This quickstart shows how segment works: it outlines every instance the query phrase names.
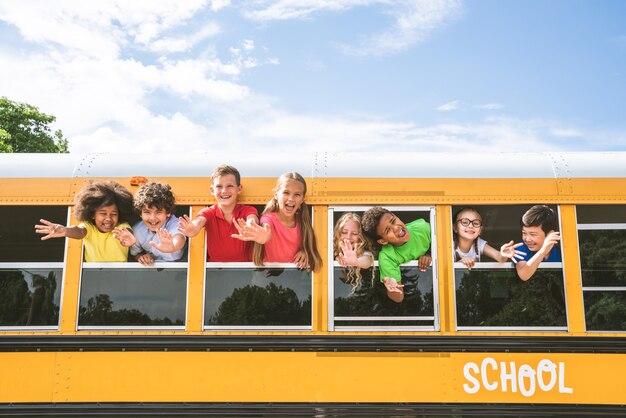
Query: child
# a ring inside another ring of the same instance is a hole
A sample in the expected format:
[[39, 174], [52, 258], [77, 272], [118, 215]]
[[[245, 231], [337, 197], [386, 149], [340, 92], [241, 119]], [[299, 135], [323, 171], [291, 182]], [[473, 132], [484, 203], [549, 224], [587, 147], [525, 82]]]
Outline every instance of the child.
[[79, 225], [66, 227], [59, 224], [54, 224], [44, 219], [40, 220], [41, 224], [35, 226], [36, 233], [45, 235], [42, 240], [59, 237], [67, 237], [75, 239], [82, 239], [84, 244], [84, 258], [86, 262], [126, 262], [128, 258], [128, 248], [133, 244], [128, 239], [128, 234], [120, 235], [122, 230], [131, 226], [126, 222], [130, 219], [132, 212], [132, 194], [120, 184], [114, 181], [98, 181], [89, 182], [83, 189], [76, 194], [74, 212], [75, 217], [82, 221]]
[[[470, 271], [483, 254], [490, 258], [499, 262], [504, 262], [509, 258], [504, 256], [497, 250], [489, 245], [485, 240], [480, 237], [482, 230], [482, 220], [480, 215], [475, 208], [467, 207], [459, 210], [454, 217], [453, 231], [454, 249], [454, 262], [461, 261]], [[516, 258], [521, 258], [520, 251], [514, 250]], [[515, 245], [514, 248], [520, 247], [521, 243]]]
[[295, 172], [284, 173], [279, 177], [273, 198], [266, 205], [260, 221], [261, 225], [255, 224], [246, 224], [242, 219], [238, 221], [239, 234], [233, 235], [234, 237], [244, 241], [255, 241], [253, 259], [255, 265], [261, 265], [265, 262], [272, 262], [295, 263], [298, 268], [310, 270], [315, 270], [322, 266], [322, 260], [317, 248], [316, 241], [307, 205], [304, 201], [306, 194], [306, 183], [303, 177]]
[[[518, 276], [525, 281], [529, 280], [533, 275], [542, 261], [551, 262], [561, 262], [561, 255], [560, 248], [557, 244], [560, 240], [560, 234], [556, 231], [558, 223], [558, 218], [554, 210], [545, 205], [535, 205], [528, 210], [522, 217], [520, 221], [522, 229], [522, 235], [523, 245], [518, 244], [513, 246], [513, 240], [501, 247], [501, 255], [511, 259], [515, 264]], [[521, 262], [516, 260], [514, 248], [519, 246], [519, 251], [516, 252], [523, 255]]]
[[207, 261], [214, 262], [250, 262], [252, 259], [253, 243], [241, 241], [232, 237], [238, 232], [236, 219], [245, 219], [244, 223], [253, 224], [258, 224], [258, 213], [255, 207], [238, 204], [238, 198], [242, 191], [240, 172], [234, 167], [227, 165], [219, 165], [212, 174], [212, 184], [209, 189], [217, 201], [217, 205], [202, 209], [192, 222], [188, 216], [183, 215], [180, 220], [179, 231], [189, 237], [195, 237], [204, 226], [206, 233]]
[[431, 240], [430, 235], [430, 225], [421, 218], [406, 225], [393, 213], [383, 207], [374, 207], [363, 213], [362, 224], [363, 231], [370, 240], [382, 246], [379, 255], [379, 266], [381, 279], [387, 290], [387, 296], [393, 301], [399, 303], [403, 301], [404, 297], [403, 285], [401, 283], [401, 274], [400, 265], [409, 261], [417, 259], [419, 269], [424, 272], [432, 261], [431, 256], [428, 254]]
[[352, 286], [352, 294], [361, 284], [362, 280], [361, 269], [369, 269], [373, 264], [373, 256], [371, 252], [367, 251], [367, 242], [361, 231], [361, 219], [359, 215], [352, 212], [348, 212], [341, 216], [337, 222], [334, 229], [334, 257], [339, 263], [343, 267], [347, 269], [346, 277], [344, 282]]
[[142, 185], [137, 191], [134, 201], [135, 210], [140, 213], [141, 221], [133, 226], [134, 237], [128, 230], [121, 231], [119, 235], [125, 238], [133, 244], [129, 251], [137, 261], [144, 265], [152, 265], [156, 261], [172, 262], [180, 260], [183, 256], [187, 237], [178, 232], [179, 220], [177, 216], [172, 213], [175, 208], [175, 198], [169, 185], [150, 181]]

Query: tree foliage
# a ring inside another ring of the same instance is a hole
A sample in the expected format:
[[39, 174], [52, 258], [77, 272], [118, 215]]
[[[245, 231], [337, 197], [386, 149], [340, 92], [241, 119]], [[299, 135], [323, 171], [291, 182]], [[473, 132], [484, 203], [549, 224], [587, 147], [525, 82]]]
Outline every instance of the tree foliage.
[[36, 107], [25, 103], [15, 102], [5, 97], [0, 97], [0, 153], [68, 153], [68, 141], [64, 138], [61, 130], [52, 131], [50, 124], [56, 120], [54, 116], [43, 113]]

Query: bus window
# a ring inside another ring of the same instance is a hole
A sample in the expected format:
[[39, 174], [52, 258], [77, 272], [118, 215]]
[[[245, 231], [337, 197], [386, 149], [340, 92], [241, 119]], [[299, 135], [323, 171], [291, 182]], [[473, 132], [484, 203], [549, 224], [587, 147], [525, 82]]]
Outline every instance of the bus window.
[[260, 268], [250, 263], [206, 263], [204, 329], [277, 329], [310, 330], [312, 325], [312, 309], [311, 305], [312, 287], [312, 277], [310, 272], [298, 269], [292, 264], [269, 263], [265, 268]]
[[64, 258], [65, 240], [53, 240], [41, 241], [41, 237], [34, 232], [34, 226], [42, 218], [63, 224], [67, 222], [68, 210], [67, 206], [0, 206], [0, 228], [0, 301], [0, 329], [58, 329]]
[[626, 205], [578, 205], [577, 210], [577, 224], [586, 326], [587, 331], [626, 331]]
[[[436, 268], [434, 264], [424, 272], [420, 271], [415, 260], [401, 266], [402, 280], [404, 287], [404, 300], [400, 303], [395, 303], [388, 298], [386, 288], [381, 282], [377, 260], [372, 268], [360, 270], [360, 280], [354, 281], [354, 274], [348, 269], [341, 267], [334, 257], [333, 250], [333, 230], [339, 219], [347, 212], [353, 212], [361, 216], [368, 207], [330, 207], [329, 212], [329, 329], [337, 331], [362, 330], [438, 330], [439, 325], [436, 305], [437, 297], [437, 287]], [[430, 207], [388, 207], [405, 224], [422, 218], [431, 225], [431, 252], [436, 248], [434, 229], [434, 208]], [[431, 254], [435, 261], [437, 255]]]
[[[482, 254], [471, 270], [457, 258], [453, 246], [456, 298], [456, 320], [458, 330], [567, 330], [564, 284], [561, 262], [542, 262], [533, 276], [527, 281], [522, 281], [518, 276], [513, 263], [507, 260], [501, 263]], [[501, 245], [512, 240], [521, 242], [520, 218], [531, 205], [484, 206], [473, 206], [482, 220], [481, 238], [499, 252]], [[463, 207], [455, 205], [452, 209], [453, 218]], [[550, 207], [558, 213], [558, 207]]]
[[[162, 329], [184, 329], [186, 321], [187, 280], [188, 270], [188, 256], [187, 252], [179, 262], [156, 261], [151, 267], [134, 262], [130, 263], [82, 263], [78, 325], [78, 330], [97, 329], [155, 328]], [[175, 213], [179, 217], [190, 212], [190, 206], [177, 206]], [[133, 256], [129, 254], [130, 260], [135, 261]], [[140, 221], [139, 216], [132, 224]]]
[[148, 267], [133, 263], [84, 263], [82, 272], [78, 321], [78, 329], [88, 329], [109, 328], [113, 329], [149, 327], [171, 329], [184, 329], [186, 314], [187, 276], [187, 263], [155, 263], [154, 267]]

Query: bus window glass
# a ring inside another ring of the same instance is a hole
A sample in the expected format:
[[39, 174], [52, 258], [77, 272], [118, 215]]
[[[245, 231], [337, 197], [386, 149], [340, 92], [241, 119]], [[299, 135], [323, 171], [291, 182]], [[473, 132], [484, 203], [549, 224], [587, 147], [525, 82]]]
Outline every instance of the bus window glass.
[[[460, 206], [453, 206], [452, 211], [454, 272], [455, 277], [456, 315], [457, 330], [489, 329], [500, 330], [567, 330], [567, 325], [564, 280], [561, 262], [542, 262], [536, 272], [526, 281], [520, 280], [514, 264], [508, 259], [499, 257], [500, 246], [512, 240], [516, 243], [522, 242], [520, 218], [532, 206], [528, 205], [509, 205], [505, 206], [487, 205], [474, 206], [470, 212]], [[469, 213], [468, 218], [480, 218], [482, 224], [468, 229], [475, 229], [485, 243], [475, 239], [480, 245], [479, 256], [470, 270], [455, 250], [462, 228], [461, 222], [453, 222], [464, 213]], [[550, 206], [553, 211], [558, 215], [558, 207]], [[558, 246], [556, 252], [560, 256], [560, 250]]]
[[577, 210], [577, 223], [586, 328], [589, 331], [626, 331], [626, 205], [578, 205]]
[[5, 221], [0, 223], [0, 301], [0, 329], [57, 329], [59, 324], [60, 300], [62, 286], [65, 239], [56, 239], [42, 241], [41, 236], [35, 233], [34, 227], [42, 218], [65, 225], [69, 208], [65, 206], [0, 206], [0, 215]]
[[[436, 291], [434, 273], [437, 267], [431, 266], [424, 272], [420, 271], [415, 260], [401, 266], [401, 272], [404, 295], [404, 300], [400, 304], [389, 299], [385, 286], [381, 281], [377, 260], [369, 269], [342, 268], [335, 259], [333, 250], [334, 244], [333, 238], [335, 226], [345, 213], [354, 212], [360, 217], [368, 207], [337, 207], [329, 209], [329, 261], [330, 284], [329, 289], [330, 302], [329, 307], [329, 327], [335, 331], [348, 330], [438, 330], [438, 321], [435, 307]], [[434, 226], [434, 209], [430, 207], [389, 207], [388, 209], [405, 224], [421, 219]], [[431, 250], [436, 247], [434, 240], [434, 234], [431, 227]], [[368, 244], [367, 250], [373, 252], [376, 259], [376, 249]]]
[[206, 275], [204, 323], [205, 329], [226, 329], [230, 328], [243, 329], [310, 329], [312, 324], [311, 296], [312, 292], [312, 277], [310, 272], [299, 270], [289, 263], [278, 267], [259, 268], [250, 263], [207, 263]]
[[84, 263], [82, 272], [78, 324], [79, 329], [99, 328], [103, 327], [114, 328], [132, 327], [183, 328], [186, 322], [187, 266], [183, 263], [158, 263], [152, 268], [122, 263]]

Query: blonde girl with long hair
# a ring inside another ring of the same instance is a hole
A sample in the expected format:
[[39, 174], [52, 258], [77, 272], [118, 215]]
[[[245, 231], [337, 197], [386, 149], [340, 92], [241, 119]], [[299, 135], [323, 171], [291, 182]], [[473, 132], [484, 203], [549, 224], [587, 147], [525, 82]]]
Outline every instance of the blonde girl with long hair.
[[298, 173], [294, 172], [283, 173], [278, 179], [272, 199], [267, 203], [260, 219], [260, 224], [248, 224], [242, 219], [238, 219], [236, 225], [239, 233], [232, 236], [245, 241], [254, 241], [253, 262], [260, 266], [267, 262], [295, 263], [298, 268], [310, 270], [316, 270], [322, 266], [322, 259], [318, 251], [308, 207], [305, 202], [307, 188], [305, 179]]
[[333, 255], [336, 261], [341, 265], [345, 272], [345, 276], [340, 279], [352, 287], [351, 293], [353, 293], [361, 286], [362, 280], [361, 270], [370, 268], [373, 264], [373, 255], [368, 249], [367, 242], [361, 230], [361, 220], [359, 215], [353, 212], [347, 212], [341, 216], [334, 227], [333, 240], [334, 245]]

